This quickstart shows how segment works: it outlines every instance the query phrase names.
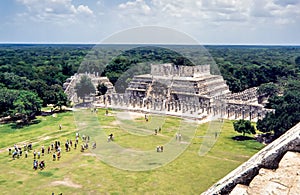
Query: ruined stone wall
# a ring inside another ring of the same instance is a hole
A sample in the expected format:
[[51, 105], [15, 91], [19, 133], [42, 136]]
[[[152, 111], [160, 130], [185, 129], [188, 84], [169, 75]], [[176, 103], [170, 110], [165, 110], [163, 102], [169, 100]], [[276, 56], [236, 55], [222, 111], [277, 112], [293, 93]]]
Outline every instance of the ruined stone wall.
[[166, 77], [170, 76], [189, 77], [199, 77], [203, 76], [210, 75], [210, 65], [190, 66], [175, 65], [173, 64], [168, 63], [166, 64], [151, 64], [151, 75], [156, 76], [166, 76]]
[[300, 152], [300, 123], [299, 123], [293, 127], [280, 137], [264, 148], [259, 152], [252, 157], [247, 161], [220, 180], [206, 191], [202, 193], [202, 195], [223, 194], [229, 194], [237, 184], [241, 184], [248, 185], [253, 178], [258, 174], [261, 168], [274, 169], [278, 167], [279, 162], [287, 151], [295, 151]]
[[174, 74], [173, 65], [171, 64], [151, 64], [151, 75], [156, 76], [172, 76]]

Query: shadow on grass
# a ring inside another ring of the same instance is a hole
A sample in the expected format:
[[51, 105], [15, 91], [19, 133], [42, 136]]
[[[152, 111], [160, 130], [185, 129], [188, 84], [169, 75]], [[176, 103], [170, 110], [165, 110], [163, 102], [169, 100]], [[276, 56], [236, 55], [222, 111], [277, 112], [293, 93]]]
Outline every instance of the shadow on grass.
[[20, 129], [31, 125], [38, 124], [42, 121], [39, 119], [35, 119], [31, 121], [24, 123], [26, 122], [15, 122], [10, 124], [10, 127], [13, 129]]
[[36, 116], [47, 116], [59, 113], [71, 112], [73, 110], [62, 109], [64, 110], [56, 110], [51, 112], [49, 111], [40, 111], [42, 112], [38, 115]]
[[44, 176], [45, 177], [49, 177], [53, 176], [53, 173], [48, 171], [42, 171], [44, 172], [40, 171], [42, 172], [38, 172], [38, 174]]
[[255, 138], [246, 136], [236, 136], [232, 137], [233, 140], [238, 141], [254, 140], [255, 140]]

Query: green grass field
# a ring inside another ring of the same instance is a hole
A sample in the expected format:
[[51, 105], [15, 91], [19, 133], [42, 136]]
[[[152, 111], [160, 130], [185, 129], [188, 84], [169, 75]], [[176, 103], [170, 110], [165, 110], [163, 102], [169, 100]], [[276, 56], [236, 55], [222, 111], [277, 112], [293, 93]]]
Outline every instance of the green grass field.
[[[0, 125], [0, 134], [1, 138], [0, 145], [0, 194], [49, 194], [53, 193], [74, 194], [199, 194], [246, 160], [263, 147], [263, 145], [251, 140], [241, 142], [233, 141], [232, 137], [238, 135], [233, 129], [232, 121], [225, 121], [221, 132], [213, 148], [205, 156], [199, 156], [199, 150], [209, 124], [202, 124], [198, 126], [192, 137], [190, 144], [185, 146], [175, 145], [174, 136], [183, 121], [177, 118], [169, 117], [150, 116], [148, 123], [141, 117], [130, 120], [122, 119], [117, 120], [118, 111], [110, 111], [110, 116], [105, 116], [105, 110], [100, 109], [98, 113], [94, 115], [93, 121], [87, 122], [86, 116], [90, 115], [89, 110], [82, 115], [71, 112], [60, 113], [55, 116], [38, 117], [39, 123], [17, 129], [14, 125], [6, 124]], [[141, 171], [129, 171], [111, 165], [109, 160], [126, 168], [128, 164], [135, 165], [136, 160], [122, 157], [122, 152], [113, 155], [103, 152], [102, 147], [116, 147], [111, 144], [116, 144], [122, 147], [140, 151], [150, 151], [146, 154], [158, 161], [173, 154], [169, 151], [183, 150], [180, 156], [166, 164], [162, 162], [162, 166], [145, 168]], [[17, 143], [22, 147], [24, 143], [32, 142], [35, 150], [40, 150], [43, 144], [46, 148], [57, 139], [62, 143], [62, 156], [60, 161], [52, 161], [52, 154], [47, 154], [39, 160], [46, 161], [46, 168], [42, 170], [32, 170], [33, 156], [32, 151], [27, 159], [23, 157], [13, 160], [7, 149]], [[76, 132], [92, 136], [90, 141], [97, 141], [97, 149], [80, 152], [79, 148], [72, 148], [70, 152], [64, 152], [64, 144], [67, 139], [74, 141]], [[158, 135], [151, 134], [151, 130], [157, 126], [162, 126], [162, 132]], [[159, 154], [155, 152], [156, 145], [165, 145], [165, 152]], [[105, 140], [110, 133], [114, 133], [115, 139], [114, 143], [109, 143]], [[62, 123], [62, 131], [57, 127]], [[183, 134], [185, 130], [181, 129]]]

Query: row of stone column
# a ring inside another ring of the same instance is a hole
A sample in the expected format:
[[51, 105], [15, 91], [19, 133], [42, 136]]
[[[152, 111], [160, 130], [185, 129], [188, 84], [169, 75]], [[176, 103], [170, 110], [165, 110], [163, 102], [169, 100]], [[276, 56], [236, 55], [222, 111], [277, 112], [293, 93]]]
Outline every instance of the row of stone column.
[[185, 101], [176, 100], [158, 99], [150, 99], [142, 98], [134, 96], [128, 96], [125, 94], [111, 94], [104, 97], [104, 101], [105, 105], [109, 105], [121, 107], [129, 107], [139, 109], [143, 109], [159, 111], [174, 112], [180, 112], [190, 114], [199, 114], [203, 113], [210, 114], [224, 118], [245, 119], [253, 120], [255, 118], [261, 119], [267, 113], [262, 107], [253, 105], [241, 104], [227, 104], [224, 102], [216, 100], [214, 103], [211, 103], [206, 100], [204, 101], [195, 100]]

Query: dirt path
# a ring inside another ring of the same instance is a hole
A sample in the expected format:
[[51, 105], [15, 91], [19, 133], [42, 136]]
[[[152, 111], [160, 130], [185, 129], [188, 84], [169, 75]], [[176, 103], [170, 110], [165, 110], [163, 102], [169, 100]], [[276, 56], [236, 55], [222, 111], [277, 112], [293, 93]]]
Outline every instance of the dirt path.
[[75, 183], [68, 178], [64, 178], [64, 180], [60, 181], [53, 181], [50, 185], [54, 186], [61, 185], [62, 185], [74, 188], [82, 188], [82, 185], [78, 184]]

